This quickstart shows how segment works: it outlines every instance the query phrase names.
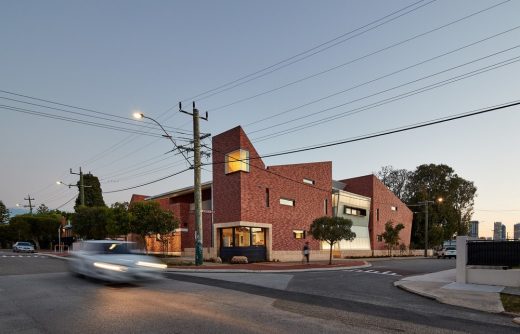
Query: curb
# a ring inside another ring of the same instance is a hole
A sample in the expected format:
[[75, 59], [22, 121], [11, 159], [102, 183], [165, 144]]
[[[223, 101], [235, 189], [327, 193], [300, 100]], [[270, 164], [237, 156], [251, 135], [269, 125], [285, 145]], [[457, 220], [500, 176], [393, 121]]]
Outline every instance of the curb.
[[405, 283], [401, 283], [401, 281], [397, 281], [393, 283], [395, 287], [397, 287], [405, 291], [413, 293], [427, 298], [433, 300], [437, 300], [435, 301], [441, 302], [435, 295], [423, 292], [406, 286]]
[[358, 266], [351, 266], [328, 268], [320, 268], [298, 269], [282, 269], [278, 270], [274, 269], [268, 269], [264, 270], [258, 269], [193, 269], [171, 268], [167, 269], [167, 272], [192, 273], [287, 273], [308, 272], [331, 271], [339, 271], [349, 269], [355, 269], [371, 267], [372, 266], [369, 264]]

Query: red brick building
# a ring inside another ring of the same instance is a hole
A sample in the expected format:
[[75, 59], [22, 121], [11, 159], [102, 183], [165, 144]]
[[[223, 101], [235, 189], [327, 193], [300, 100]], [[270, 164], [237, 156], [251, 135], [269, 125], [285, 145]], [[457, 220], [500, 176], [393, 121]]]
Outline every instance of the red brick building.
[[[338, 209], [333, 207], [332, 161], [273, 166], [266, 166], [240, 126], [212, 137], [213, 181], [203, 184], [202, 190], [203, 210], [203, 242], [205, 258], [219, 256], [225, 261], [236, 255], [245, 255], [252, 261], [275, 260], [300, 260], [304, 241], [309, 241], [313, 259], [328, 257], [328, 251], [324, 245], [306, 234], [313, 220], [322, 216], [332, 216]], [[334, 182], [343, 186], [342, 194], [353, 193], [357, 201], [372, 202], [370, 212], [356, 218], [360, 229], [366, 229], [370, 239], [370, 247], [366, 246], [364, 252], [382, 249], [383, 245], [376, 237], [384, 231], [384, 223], [389, 219], [405, 225], [405, 230], [401, 232], [402, 240], [408, 245], [411, 229], [412, 213], [373, 175]], [[187, 255], [194, 254], [194, 237], [193, 186], [144, 199], [159, 201], [162, 207], [171, 211], [182, 223], [176, 234], [179, 244], [175, 251]], [[367, 212], [349, 207], [344, 209], [347, 214]], [[143, 197], [133, 197], [132, 201], [143, 200]], [[392, 212], [391, 206], [398, 208]]]
[[346, 185], [344, 190], [371, 198], [371, 205], [369, 219], [369, 232], [372, 250], [385, 250], [385, 243], [379, 237], [385, 230], [385, 226], [386, 222], [390, 221], [396, 224], [402, 223], [405, 227], [400, 233], [401, 241], [408, 247], [410, 242], [413, 216], [413, 212], [373, 174], [364, 176], [352, 178], [340, 181]]

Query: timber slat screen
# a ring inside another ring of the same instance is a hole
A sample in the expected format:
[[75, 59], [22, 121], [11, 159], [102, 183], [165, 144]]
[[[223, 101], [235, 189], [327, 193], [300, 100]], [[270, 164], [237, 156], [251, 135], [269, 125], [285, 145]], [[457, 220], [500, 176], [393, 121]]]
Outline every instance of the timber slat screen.
[[508, 240], [500, 241], [478, 240], [467, 241], [468, 258], [467, 256], [467, 265], [494, 266], [513, 267], [520, 266], [520, 240]]

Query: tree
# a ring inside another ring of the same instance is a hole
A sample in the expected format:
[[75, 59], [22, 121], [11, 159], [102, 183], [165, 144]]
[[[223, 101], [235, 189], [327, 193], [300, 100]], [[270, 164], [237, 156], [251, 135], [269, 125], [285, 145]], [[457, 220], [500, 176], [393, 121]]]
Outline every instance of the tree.
[[[95, 207], [97, 206], [102, 207], [106, 207], [105, 203], [103, 199], [102, 192], [98, 178], [90, 173], [83, 175], [85, 206], [90, 207]], [[75, 211], [81, 204], [81, 199], [79, 193], [75, 203]], [[80, 191], [80, 183], [78, 180], [77, 186]]]
[[355, 233], [351, 231], [352, 224], [351, 220], [340, 217], [332, 217], [324, 216], [314, 220], [310, 227], [309, 233], [316, 239], [322, 241], [326, 241], [330, 245], [330, 249], [329, 264], [332, 264], [332, 255], [333, 245], [337, 242], [341, 240], [345, 240], [350, 241], [357, 237]]
[[10, 213], [2, 201], [0, 201], [0, 224], [2, 223], [6, 223], [9, 221]]
[[103, 239], [107, 237], [108, 233], [106, 228], [110, 223], [112, 219], [112, 213], [109, 208], [101, 206], [94, 207], [80, 206], [75, 214], [73, 224], [75, 233], [86, 239]]
[[132, 216], [128, 210], [129, 204], [128, 202], [119, 203], [121, 202], [117, 202], [111, 205], [112, 219], [108, 223], [106, 227], [107, 232], [110, 237], [113, 237], [121, 235], [127, 235], [130, 230], [130, 223]]
[[[434, 204], [429, 204], [429, 234], [432, 238], [432, 245], [437, 245], [443, 240], [450, 239], [455, 235], [465, 235], [467, 232], [472, 212], [477, 189], [471, 181], [467, 181], [456, 174], [452, 167], [442, 164], [438, 165], [434, 164], [424, 164], [417, 167], [415, 171], [411, 173], [407, 186], [405, 196], [406, 202], [415, 204], [427, 201], [434, 201]], [[419, 214], [414, 216], [414, 222], [412, 226], [412, 240], [415, 246], [424, 247], [424, 234], [425, 218], [424, 214]], [[442, 204], [435, 202], [435, 198], [443, 198]]]
[[[138, 202], [134, 203], [129, 207], [129, 211], [132, 215], [130, 222], [130, 232], [138, 234], [145, 240], [146, 236], [157, 235], [157, 234], [164, 235], [170, 234], [172, 232], [178, 227], [178, 221], [171, 212], [161, 209], [160, 204], [154, 201], [147, 201], [143, 202]], [[145, 250], [147, 246], [145, 241]]]
[[45, 246], [49, 245], [58, 232], [57, 232], [63, 218], [60, 216], [52, 214], [44, 215], [35, 215], [27, 214], [25, 215], [19, 215], [11, 218], [9, 224], [14, 233], [13, 234], [19, 240], [31, 240], [35, 243], [37, 248], [41, 248], [42, 245]]
[[50, 211], [48, 207], [44, 204], [42, 203], [37, 209], [37, 214], [46, 214], [50, 213]]
[[388, 188], [398, 197], [399, 197], [402, 201], [406, 192], [406, 188], [410, 178], [411, 172], [405, 169], [395, 169], [393, 166], [389, 165], [387, 166], [383, 166], [379, 172], [378, 171], [376, 175], [382, 182]]
[[392, 256], [392, 251], [395, 247], [399, 245], [399, 241], [400, 239], [399, 234], [401, 230], [405, 228], [403, 224], [399, 223], [394, 228], [393, 224], [394, 225], [392, 221], [389, 221], [385, 223], [385, 232], [382, 233], [381, 236], [383, 240], [387, 246], [389, 252], [389, 256]]

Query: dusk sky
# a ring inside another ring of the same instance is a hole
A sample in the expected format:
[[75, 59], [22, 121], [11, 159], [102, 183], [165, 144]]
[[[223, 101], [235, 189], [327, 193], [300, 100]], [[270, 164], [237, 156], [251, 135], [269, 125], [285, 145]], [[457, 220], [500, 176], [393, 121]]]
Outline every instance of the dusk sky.
[[[192, 170], [133, 190], [119, 190], [148, 183], [186, 169], [188, 165], [181, 155], [170, 153], [172, 145], [154, 124], [131, 118], [136, 109], [163, 124], [179, 144], [186, 144], [192, 134], [192, 118], [178, 111], [179, 100], [188, 112], [194, 99], [201, 112], [209, 111], [209, 121], [201, 121], [201, 132], [216, 135], [240, 124], [261, 155], [338, 141], [508, 103], [520, 101], [520, 1], [453, 0], [276, 1], [3, 1], [0, 13], [0, 153], [1, 159], [0, 198], [8, 208], [29, 203], [23, 199], [30, 195], [36, 206], [43, 203], [49, 207], [72, 212], [77, 189], [55, 184], [58, 180], [75, 185], [79, 168], [100, 178], [106, 204], [129, 201], [132, 194], [155, 195], [194, 184]], [[506, 224], [509, 236], [513, 237], [513, 224], [520, 222], [519, 126], [520, 107], [516, 106], [468, 118], [353, 143], [264, 159], [266, 165], [324, 161], [333, 161], [333, 178], [342, 179], [378, 172], [385, 165], [414, 170], [419, 164], [449, 164], [459, 176], [474, 182], [477, 190], [473, 220], [480, 220], [480, 236], [491, 236], [495, 220]], [[211, 181], [211, 165], [206, 165], [201, 180]]]

